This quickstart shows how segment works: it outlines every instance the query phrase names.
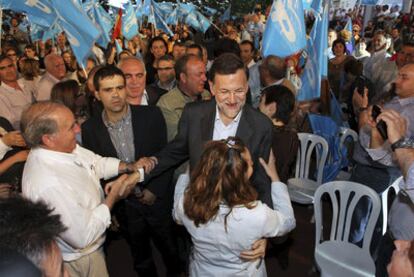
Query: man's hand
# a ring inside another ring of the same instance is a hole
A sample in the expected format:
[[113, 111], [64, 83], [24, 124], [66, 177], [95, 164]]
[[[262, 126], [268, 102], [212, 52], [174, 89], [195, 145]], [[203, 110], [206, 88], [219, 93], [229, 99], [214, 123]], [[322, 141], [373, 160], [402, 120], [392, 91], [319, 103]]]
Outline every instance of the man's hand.
[[104, 202], [107, 206], [111, 209], [116, 202], [126, 197], [130, 194], [139, 178], [139, 173], [137, 172], [130, 175], [124, 174], [119, 177], [115, 180], [106, 184], [105, 188], [105, 192], [107, 196]]
[[20, 132], [21, 131], [13, 131], [6, 134], [2, 137], [3, 142], [8, 146], [10, 147], [12, 146], [25, 147], [26, 145], [26, 144]]
[[352, 101], [354, 109], [356, 112], [361, 108], [367, 108], [368, 106], [369, 101], [368, 98], [368, 90], [365, 86], [363, 95], [362, 95], [358, 92], [358, 88], [355, 88], [354, 92], [353, 93]]
[[383, 110], [383, 112], [378, 116], [377, 121], [378, 123], [381, 119], [382, 120], [386, 123], [387, 127], [387, 130], [388, 140], [391, 144], [394, 143], [406, 135], [407, 125], [407, 120], [397, 112], [393, 110]]
[[252, 261], [260, 258], [264, 258], [266, 250], [267, 242], [267, 240], [265, 239], [261, 239], [259, 240], [254, 242], [252, 246], [252, 249], [241, 252], [240, 257], [241, 258], [245, 260]]
[[147, 173], [147, 174], [154, 169], [154, 168], [158, 163], [158, 162], [157, 158], [152, 156], [153, 157], [143, 157], [139, 159], [135, 164], [134, 162], [134, 167], [139, 168], [144, 168], [145, 173]]
[[276, 167], [276, 163], [274, 155], [272, 150], [271, 148], [269, 157], [269, 161], [270, 162], [266, 163], [263, 158], [259, 158], [259, 160], [261, 164], [265, 170], [266, 174], [268, 175], [272, 182], [280, 181], [277, 171]]
[[147, 205], [153, 205], [156, 199], [156, 195], [155, 195], [150, 191], [148, 189], [144, 189], [142, 192], [141, 197], [140, 195], [139, 200], [142, 204]]

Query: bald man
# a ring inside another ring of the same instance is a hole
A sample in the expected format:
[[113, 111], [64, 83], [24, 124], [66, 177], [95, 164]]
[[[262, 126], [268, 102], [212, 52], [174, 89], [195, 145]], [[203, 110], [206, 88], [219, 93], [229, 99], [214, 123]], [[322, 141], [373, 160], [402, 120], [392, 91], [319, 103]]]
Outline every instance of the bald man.
[[37, 101], [50, 100], [52, 87], [57, 83], [65, 78], [66, 70], [64, 62], [62, 57], [58, 55], [54, 54], [50, 54], [45, 57], [44, 61], [46, 70], [46, 72], [43, 76], [39, 82], [35, 91], [35, 96]]

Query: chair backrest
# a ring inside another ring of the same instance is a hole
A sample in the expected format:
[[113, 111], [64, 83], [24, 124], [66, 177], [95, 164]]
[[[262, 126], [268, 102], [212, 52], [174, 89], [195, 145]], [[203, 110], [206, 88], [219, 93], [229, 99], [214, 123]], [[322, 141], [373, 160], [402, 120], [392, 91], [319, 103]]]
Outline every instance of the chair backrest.
[[316, 154], [316, 165], [317, 175], [316, 179], [317, 183], [321, 184], [323, 177], [323, 171], [326, 161], [329, 149], [328, 143], [326, 141], [323, 137], [317, 135], [306, 133], [298, 133], [298, 137], [300, 141], [300, 146], [298, 150], [298, 154], [297, 158], [296, 167], [295, 178], [300, 178], [309, 179], [309, 169], [311, 161], [311, 157], [314, 150]]
[[342, 149], [344, 147], [345, 143], [348, 139], [352, 139], [354, 143], [358, 141], [358, 134], [353, 130], [349, 128], [344, 127], [340, 127], [339, 129], [340, 139], [340, 149]]
[[389, 200], [389, 196], [390, 190], [394, 190], [394, 195], [397, 196], [399, 192], [400, 188], [399, 185], [403, 177], [404, 176], [401, 176], [394, 181], [381, 195], [382, 208], [383, 214], [383, 221], [382, 234], [384, 235], [387, 229], [388, 219], [388, 215], [389, 203], [393, 203]]
[[349, 242], [349, 237], [352, 218], [355, 208], [359, 201], [363, 197], [368, 197], [372, 202], [372, 207], [364, 236], [362, 249], [370, 256], [370, 245], [373, 233], [379, 214], [380, 214], [381, 204], [378, 194], [370, 188], [362, 184], [346, 181], [332, 181], [319, 186], [315, 193], [314, 205], [315, 215], [316, 239], [315, 244], [316, 248], [324, 240], [322, 231], [324, 224], [322, 214], [322, 196], [328, 194], [332, 203], [332, 218], [330, 235], [329, 240], [334, 241]]

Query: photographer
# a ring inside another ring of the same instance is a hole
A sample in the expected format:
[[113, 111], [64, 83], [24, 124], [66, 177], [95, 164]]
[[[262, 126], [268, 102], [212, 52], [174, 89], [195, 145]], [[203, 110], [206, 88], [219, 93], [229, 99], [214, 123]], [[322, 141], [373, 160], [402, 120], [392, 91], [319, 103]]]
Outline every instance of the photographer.
[[[381, 136], [381, 134], [377, 127], [377, 123], [372, 117], [372, 107], [367, 105], [369, 104], [366, 88], [362, 97], [359, 93], [354, 93], [353, 102], [355, 107], [360, 111], [359, 120], [359, 142], [355, 146], [353, 158], [355, 162], [350, 181], [357, 182], [368, 186], [380, 194], [397, 178], [402, 174], [392, 157], [392, 152], [389, 141]], [[383, 106], [375, 109], [381, 113], [382, 109], [398, 111], [410, 122], [407, 128], [406, 137], [411, 137], [414, 133], [414, 64], [408, 64], [401, 68], [395, 81], [396, 91], [397, 96], [392, 99]], [[368, 213], [370, 204], [366, 202], [357, 206], [356, 214], [353, 220], [355, 224], [351, 234], [351, 241], [356, 243], [361, 241], [365, 230], [365, 223]], [[378, 242], [380, 232], [379, 227], [374, 234], [372, 244], [375, 247]]]
[[377, 118], [378, 123], [381, 119], [386, 123], [387, 129], [388, 140], [394, 153], [396, 159], [405, 179], [399, 184], [401, 191], [396, 197], [392, 204], [388, 218], [388, 227], [387, 231], [381, 239], [378, 253], [381, 253], [376, 262], [377, 268], [377, 276], [386, 276], [386, 265], [390, 262], [391, 256], [395, 248], [394, 240], [399, 240], [412, 241], [414, 238], [414, 184], [414, 140], [406, 136], [407, 130], [407, 119], [402, 116], [397, 112], [393, 110], [384, 110]]

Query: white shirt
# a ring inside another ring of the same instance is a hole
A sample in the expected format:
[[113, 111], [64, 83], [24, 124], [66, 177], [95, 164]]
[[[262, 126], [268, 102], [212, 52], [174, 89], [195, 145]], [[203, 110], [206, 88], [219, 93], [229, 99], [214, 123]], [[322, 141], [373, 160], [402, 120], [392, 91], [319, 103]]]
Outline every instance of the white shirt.
[[36, 94], [35, 96], [37, 101], [41, 101], [50, 100], [51, 96], [51, 92], [54, 85], [60, 81], [56, 78], [47, 72], [42, 76], [42, 77], [38, 83], [38, 85], [36, 89]]
[[220, 118], [218, 106], [216, 106], [216, 115], [214, 124], [213, 139], [213, 140], [217, 140], [226, 139], [231, 136], [236, 136], [237, 129], [239, 124], [242, 112], [242, 109], [231, 123], [226, 126]]
[[233, 208], [232, 212], [227, 218], [227, 232], [225, 231], [224, 222], [224, 217], [229, 213], [229, 208], [224, 204], [220, 205], [217, 216], [206, 224], [203, 224], [196, 227], [193, 221], [186, 216], [183, 208], [184, 192], [189, 181], [188, 175], [182, 175], [177, 183], [175, 191], [173, 216], [178, 223], [184, 225], [191, 236], [194, 244], [192, 255], [190, 255], [190, 276], [216, 277], [214, 276], [228, 277], [267, 276], [265, 265], [264, 261], [245, 261], [240, 258], [240, 253], [245, 250], [251, 249], [252, 244], [256, 241], [264, 237], [271, 237], [284, 235], [295, 228], [296, 224], [294, 215], [286, 185], [280, 182], [274, 182], [271, 184], [272, 200], [274, 204], [274, 211], [265, 204], [260, 201], [255, 201], [255, 208], [249, 209], [242, 205]]
[[0, 86], [0, 116], [4, 117], [10, 122], [14, 129], [19, 130], [20, 126], [19, 127], [21, 115], [23, 111], [26, 107], [32, 103], [32, 94], [29, 87], [28, 89], [21, 80], [16, 81], [22, 90], [17, 89], [13, 88], [2, 82]]
[[255, 59], [253, 59], [248, 63], [247, 68], [249, 68], [256, 64], [257, 63], [253, 60]]
[[31, 150], [26, 162], [23, 174], [22, 185], [23, 196], [35, 201], [42, 200], [54, 209], [54, 213], [60, 215], [62, 223], [67, 227], [66, 231], [60, 235], [57, 241], [63, 256], [64, 261], [72, 261], [91, 253], [101, 247], [105, 239], [105, 230], [109, 227], [111, 218], [109, 207], [102, 203], [104, 199], [104, 194], [99, 181], [101, 178], [108, 179], [118, 174], [119, 160], [114, 158], [104, 158], [78, 145], [71, 154], [53, 151], [38, 147]]

